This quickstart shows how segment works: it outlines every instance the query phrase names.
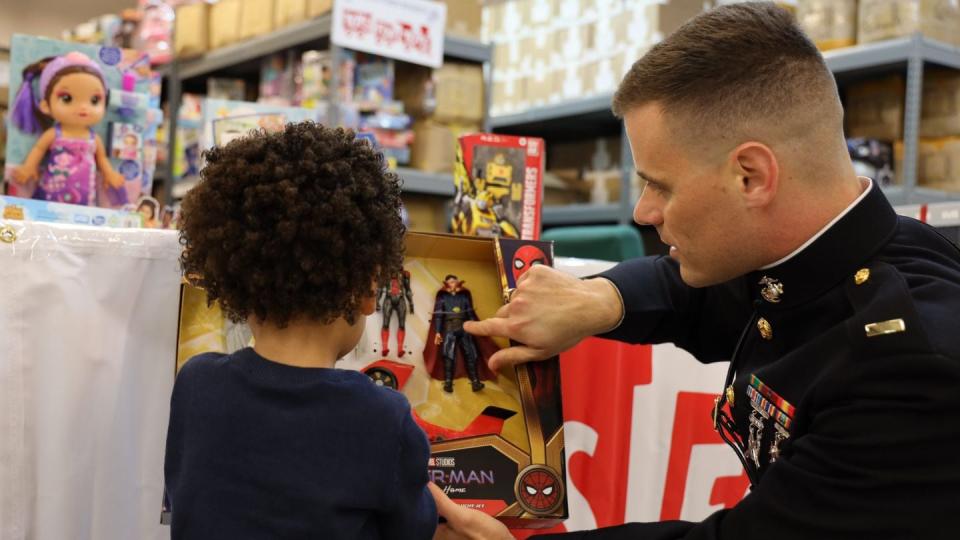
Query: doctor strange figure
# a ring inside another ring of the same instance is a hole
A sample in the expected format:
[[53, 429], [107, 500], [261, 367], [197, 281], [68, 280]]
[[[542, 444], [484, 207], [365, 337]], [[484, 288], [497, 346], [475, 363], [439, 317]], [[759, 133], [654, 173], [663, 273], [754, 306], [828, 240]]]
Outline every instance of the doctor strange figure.
[[[486, 361], [497, 349], [496, 344], [488, 338], [470, 336], [463, 328], [464, 321], [477, 319], [470, 291], [463, 286], [464, 282], [460, 281], [457, 276], [451, 274], [444, 277], [444, 286], [437, 294], [429, 333], [424, 352], [424, 360], [426, 368], [433, 378], [444, 380], [443, 390], [449, 393], [453, 393], [453, 379], [466, 375], [470, 378], [472, 390], [476, 392], [485, 387], [482, 380], [494, 380], [495, 376], [487, 366]], [[442, 359], [442, 374], [437, 359], [438, 354]]]

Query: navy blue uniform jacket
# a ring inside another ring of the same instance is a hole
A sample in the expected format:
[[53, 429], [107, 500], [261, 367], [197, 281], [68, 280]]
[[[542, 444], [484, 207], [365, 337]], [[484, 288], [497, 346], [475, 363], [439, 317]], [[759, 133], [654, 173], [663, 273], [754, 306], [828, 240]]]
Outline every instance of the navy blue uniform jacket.
[[[618, 287], [626, 307], [623, 323], [605, 337], [632, 343], [673, 342], [704, 362], [729, 360], [743, 331], [743, 343], [735, 359], [736, 376], [732, 385], [734, 434], [756, 485], [736, 507], [710, 515], [703, 523], [671, 522], [626, 525], [564, 537], [600, 539], [777, 539], [960, 539], [960, 318], [960, 251], [932, 228], [913, 219], [897, 216], [880, 190], [874, 187], [856, 206], [806, 248], [781, 264], [713, 287], [694, 289], [682, 283], [675, 260], [658, 256], [627, 261], [602, 274]], [[759, 423], [754, 429], [757, 462], [750, 453], [751, 416]], [[724, 383], [717, 381], [719, 395]]]

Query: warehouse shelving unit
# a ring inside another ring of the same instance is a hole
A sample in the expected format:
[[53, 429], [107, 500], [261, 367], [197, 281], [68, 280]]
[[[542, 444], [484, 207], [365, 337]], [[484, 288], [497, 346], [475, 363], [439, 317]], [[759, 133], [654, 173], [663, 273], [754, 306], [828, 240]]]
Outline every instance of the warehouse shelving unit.
[[[173, 179], [172, 163], [177, 125], [177, 115], [185, 85], [195, 85], [209, 76], [247, 74], [258, 72], [261, 59], [278, 52], [289, 51], [292, 58], [296, 51], [330, 48], [334, 53], [333, 57], [338, 58], [337, 49], [330, 41], [332, 17], [328, 14], [315, 19], [280, 29], [272, 33], [211, 51], [198, 58], [186, 60], [176, 60], [162, 70], [166, 85], [166, 96], [170, 113], [169, 143], [170, 157], [162, 178]], [[485, 85], [485, 111], [489, 111], [490, 79], [492, 64], [492, 47], [475, 40], [447, 35], [444, 40], [444, 54], [446, 58], [469, 61], [483, 64]], [[396, 171], [404, 182], [404, 192], [440, 196], [452, 196], [454, 191], [451, 176], [447, 174], [434, 174], [401, 167]], [[329, 118], [331, 123], [336, 123], [336, 91], [331, 99]], [[164, 187], [168, 201], [174, 196], [174, 182], [165, 181]], [[332, 86], [336, 89], [339, 70], [334, 65]], [[484, 122], [485, 127], [489, 119], [485, 117]], [[182, 185], [176, 192], [184, 191]]]
[[[917, 186], [917, 150], [924, 66], [932, 64], [960, 70], [960, 49], [917, 34], [907, 37], [824, 52], [827, 65], [839, 79], [854, 78], [875, 73], [906, 70], [906, 88], [904, 112], [904, 159], [902, 184], [884, 189], [890, 201], [906, 214], [926, 203], [930, 207], [924, 216], [941, 226], [960, 226], [960, 214], [937, 221], [934, 215], [953, 216], [955, 208], [960, 208], [960, 193], [929, 189]], [[575, 101], [536, 108], [522, 113], [492, 117], [489, 124], [495, 131], [538, 136], [568, 138], [579, 132], [580, 137], [612, 134], [620, 130], [620, 123], [610, 112], [611, 94], [604, 94]], [[585, 204], [545, 207], [543, 213], [544, 225], [595, 223], [630, 223], [633, 200], [617, 205], [597, 205]], [[620, 193], [628, 193], [633, 167], [628, 150], [622, 153], [623, 181]]]

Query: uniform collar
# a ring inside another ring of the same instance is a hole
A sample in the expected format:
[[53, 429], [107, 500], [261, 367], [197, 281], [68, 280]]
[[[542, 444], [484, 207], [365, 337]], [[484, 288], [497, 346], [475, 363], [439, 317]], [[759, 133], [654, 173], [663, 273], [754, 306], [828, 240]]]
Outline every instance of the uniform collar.
[[885, 244], [894, 231], [897, 221], [896, 213], [880, 189], [871, 182], [865, 191], [848, 207], [809, 240], [791, 254], [766, 267], [750, 273], [746, 277], [748, 286], [754, 297], [761, 299], [766, 306], [776, 308], [796, 306], [820, 295], [854, 273], [875, 253]]

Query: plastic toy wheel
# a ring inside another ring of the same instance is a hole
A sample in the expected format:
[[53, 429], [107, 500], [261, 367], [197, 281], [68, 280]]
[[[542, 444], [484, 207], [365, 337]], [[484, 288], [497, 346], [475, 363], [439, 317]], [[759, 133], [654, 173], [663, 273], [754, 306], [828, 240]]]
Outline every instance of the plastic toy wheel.
[[393, 372], [386, 369], [377, 367], [370, 369], [365, 372], [378, 386], [384, 386], [396, 390], [398, 389], [398, 384], [397, 379]]

